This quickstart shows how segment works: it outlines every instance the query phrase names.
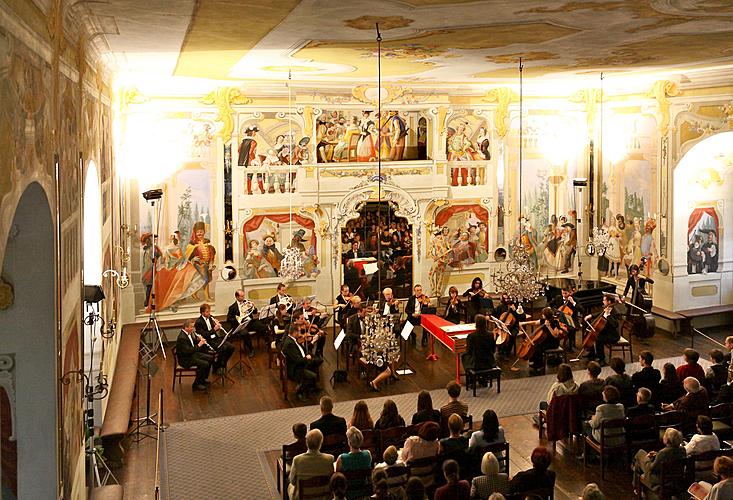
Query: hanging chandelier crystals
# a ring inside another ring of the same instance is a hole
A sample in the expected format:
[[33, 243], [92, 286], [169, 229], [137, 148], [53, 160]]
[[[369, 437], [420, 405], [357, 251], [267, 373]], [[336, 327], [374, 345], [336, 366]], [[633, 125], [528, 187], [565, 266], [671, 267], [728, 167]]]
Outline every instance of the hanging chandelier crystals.
[[392, 316], [383, 316], [377, 311], [368, 313], [365, 317], [365, 330], [361, 337], [361, 350], [362, 356], [365, 362], [380, 367], [399, 361], [400, 351], [399, 337], [394, 334], [394, 320]]
[[286, 281], [294, 281], [305, 275], [302, 256], [300, 251], [296, 248], [292, 247], [288, 247], [285, 251], [281, 261], [280, 274]]
[[607, 228], [602, 226], [593, 228], [593, 233], [586, 247], [587, 254], [593, 256], [591, 255], [597, 254], [599, 258], [604, 256], [610, 244], [610, 236]]
[[499, 293], [508, 295], [513, 300], [517, 302], [531, 301], [543, 294], [547, 285], [540, 275], [536, 266], [520, 238], [510, 243], [510, 257], [506, 264], [505, 272], [495, 272], [491, 275], [493, 284]]

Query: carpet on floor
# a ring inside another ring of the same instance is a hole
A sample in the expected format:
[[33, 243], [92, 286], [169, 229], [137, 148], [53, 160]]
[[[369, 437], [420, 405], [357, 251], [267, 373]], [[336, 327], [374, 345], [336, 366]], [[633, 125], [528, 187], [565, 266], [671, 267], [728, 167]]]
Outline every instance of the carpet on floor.
[[[282, 445], [293, 441], [291, 428], [294, 423], [303, 422], [308, 424], [320, 417], [318, 405], [312, 405], [250, 414], [172, 423], [165, 432], [170, 499], [258, 499], [279, 498], [271, 468], [266, 462], [264, 452], [279, 449]], [[466, 390], [460, 398], [469, 405], [469, 412], [477, 422], [487, 408], [493, 409], [500, 418], [534, 413], [557, 377], [554, 373], [542, 376], [502, 381], [502, 392], [497, 394], [496, 387], [479, 389], [475, 398]], [[388, 396], [396, 403], [401, 415], [408, 421], [416, 410], [417, 392]], [[334, 414], [350, 418], [356, 400], [335, 403]], [[385, 398], [376, 397], [365, 400], [374, 419], [380, 414]], [[447, 391], [440, 389], [430, 391], [434, 406], [438, 408], [448, 401]], [[681, 357], [655, 360], [654, 366], [661, 370], [663, 363], [670, 362], [676, 365], [683, 363]], [[578, 384], [589, 378], [586, 370], [574, 371], [574, 378]], [[638, 362], [625, 365], [629, 375], [639, 370]], [[605, 366], [601, 376], [606, 377], [613, 373]], [[709, 363], [700, 359], [701, 366], [707, 367]]]

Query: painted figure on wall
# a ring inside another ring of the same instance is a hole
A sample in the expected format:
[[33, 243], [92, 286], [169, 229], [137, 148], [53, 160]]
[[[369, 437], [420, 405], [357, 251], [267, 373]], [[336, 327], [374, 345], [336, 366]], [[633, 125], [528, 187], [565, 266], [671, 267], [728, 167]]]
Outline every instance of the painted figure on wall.
[[[471, 131], [468, 128], [468, 122], [464, 121], [460, 121], [457, 125], [454, 131], [447, 140], [447, 161], [452, 162], [472, 161], [483, 159], [481, 154], [475, 150], [469, 137]], [[476, 185], [476, 167], [469, 168], [453, 166], [451, 168], [451, 181], [453, 186], [459, 186], [459, 174], [461, 179], [460, 185]]]
[[244, 279], [252, 279], [269, 278], [277, 276], [275, 269], [272, 266], [263, 256], [260, 249], [260, 242], [257, 240], [249, 240], [249, 249], [245, 258], [243, 276]]
[[409, 128], [404, 119], [400, 116], [398, 111], [390, 112], [389, 127], [389, 133], [392, 145], [389, 156], [389, 161], [399, 161], [403, 159], [405, 148], [405, 139], [407, 136]]
[[689, 246], [687, 256], [687, 270], [688, 274], [697, 274], [702, 273], [705, 259], [702, 248], [702, 237], [699, 235], [695, 235], [693, 240]]
[[[433, 237], [431, 241], [429, 256], [434, 260], [428, 272], [429, 283], [430, 283], [432, 295], [441, 296], [443, 292], [446, 273], [446, 266], [449, 260], [452, 249], [446, 239], [448, 228], [436, 227]], [[446, 234], [443, 233], [445, 228]]]
[[213, 271], [215, 268], [215, 259], [216, 251], [209, 239], [205, 237], [206, 231], [206, 223], [199, 221], [194, 224], [190, 241], [186, 248], [186, 257], [193, 265], [202, 280], [201, 286], [192, 295], [194, 299], [199, 300], [199, 291], [203, 290], [205, 300], [209, 301], [213, 300], [210, 291], [209, 286], [212, 280]]
[[478, 150], [482, 155], [484, 160], [491, 160], [490, 144], [490, 140], [488, 131], [486, 127], [483, 126], [478, 129], [478, 136], [476, 140], [476, 145]]
[[717, 236], [719, 232], [719, 216], [713, 207], [698, 207], [693, 210], [688, 220], [688, 233], [687, 270], [688, 274], [696, 274], [712, 272], [718, 272], [718, 258], [720, 251]]
[[145, 289], [145, 297], [144, 306], [147, 308], [150, 304], [150, 299], [153, 282], [153, 268], [161, 254], [160, 248], [156, 245], [154, 252], [153, 249], [153, 243], [152, 233], [143, 233], [140, 238], [142, 247], [141, 270], [141, 279]]
[[264, 237], [262, 254], [265, 259], [279, 276], [280, 267], [283, 256], [276, 244], [275, 234], [269, 234]]
[[243, 245], [247, 250], [243, 256], [244, 264], [243, 279], [250, 279], [274, 278], [280, 275], [280, 271], [286, 245], [279, 242], [289, 242], [286, 248], [294, 248], [298, 250], [301, 256], [306, 277], [316, 277], [320, 272], [316, 243], [315, 224], [313, 220], [299, 215], [277, 214], [255, 215], [243, 224]]
[[615, 222], [609, 229], [609, 244], [606, 250], [606, 256], [609, 260], [610, 266], [609, 272], [610, 276], [617, 276], [618, 278], [622, 263], [622, 250], [626, 246], [624, 229], [626, 225], [624, 216], [618, 213], [615, 218]]
[[707, 241], [703, 244], [702, 248], [705, 259], [705, 265], [704, 272], [717, 272], [718, 264], [718, 244], [717, 244], [715, 231], [709, 231], [707, 235]]
[[169, 307], [180, 301], [192, 296], [204, 286], [204, 279], [193, 264], [185, 257], [181, 242], [181, 235], [178, 230], [169, 236], [168, 243], [156, 268], [156, 309], [161, 310]]
[[656, 227], [656, 221], [653, 219], [648, 219], [644, 225], [644, 233], [641, 237], [640, 242], [640, 266], [646, 276], [651, 276], [656, 264], [658, 258], [658, 254], [653, 234], [653, 232]]
[[641, 227], [641, 219], [638, 217], [634, 217], [631, 233], [628, 238], [628, 242], [626, 246], [623, 263], [627, 268], [633, 264], [639, 264], [641, 261], [641, 242], [642, 238]]
[[[244, 133], [245, 137], [241, 142], [239, 148], [238, 165], [246, 167], [255, 166], [262, 164], [257, 156], [257, 142], [255, 138], [259, 128], [255, 125], [246, 128]], [[252, 195], [252, 173], [247, 173], [247, 194]], [[264, 192], [264, 188], [262, 174], [258, 172], [257, 177], [257, 181], [261, 192]]]

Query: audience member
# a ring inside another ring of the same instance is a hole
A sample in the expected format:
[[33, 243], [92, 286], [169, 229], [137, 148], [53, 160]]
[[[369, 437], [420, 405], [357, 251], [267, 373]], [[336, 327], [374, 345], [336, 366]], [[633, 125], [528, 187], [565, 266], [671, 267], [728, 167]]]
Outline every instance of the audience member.
[[549, 404], [554, 396], [559, 396], [573, 394], [577, 394], [579, 388], [573, 378], [573, 373], [571, 367], [567, 364], [563, 363], [559, 365], [557, 373], [557, 380], [553, 383], [548, 392], [546, 400]]
[[375, 469], [372, 473], [371, 479], [373, 487], [374, 493], [370, 498], [377, 500], [397, 500], [398, 498], [390, 491], [387, 474], [383, 471]]
[[723, 385], [727, 383], [728, 372], [728, 368], [725, 362], [725, 355], [720, 349], [712, 349], [709, 353], [712, 364], [705, 372], [705, 385], [710, 394], [717, 394], [717, 393]]
[[333, 400], [327, 396], [323, 396], [320, 400], [320, 405], [321, 417], [310, 424], [310, 430], [319, 429], [325, 437], [336, 434], [343, 435], [346, 433], [346, 422], [344, 418], [333, 415]]
[[519, 472], [512, 478], [509, 484], [509, 494], [522, 494], [530, 492], [534, 492], [545, 491], [551, 494], [554, 490], [555, 478], [555, 472], [548, 469], [552, 460], [551, 452], [545, 448], [541, 446], [534, 449], [531, 456], [532, 469]]
[[733, 403], [733, 371], [729, 365], [728, 378], [728, 382], [721, 387], [718, 393], [716, 403]]
[[[488, 409], [483, 412], [481, 429], [472, 433], [469, 442], [469, 452], [492, 444], [505, 442], [504, 428], [499, 425], [498, 417], [494, 410]], [[501, 454], [498, 458], [502, 458]]]
[[[346, 435], [349, 447], [349, 452], [343, 453], [337, 458], [335, 470], [338, 472], [345, 472], [371, 469], [372, 459], [370, 452], [367, 450], [361, 450], [361, 446], [363, 442], [363, 436], [360, 430], [355, 427], [351, 427], [347, 430]], [[364, 498], [366, 492], [370, 489], [367, 481], [363, 484], [355, 484], [352, 482], [347, 490], [347, 499]]]
[[[599, 442], [601, 441], [601, 425], [605, 420], [620, 419], [624, 419], [624, 407], [619, 401], [620, 396], [617, 387], [608, 384], [603, 391], [603, 397], [604, 403], [598, 406], [594, 415], [588, 423], [594, 439]], [[624, 441], [624, 436], [614, 436], [609, 438], [605, 439], [605, 443], [611, 446], [617, 445]], [[614, 430], [612, 434], [616, 434], [618, 430]]]
[[[395, 446], [392, 445], [387, 447], [383, 453], [383, 461], [375, 466], [375, 470], [382, 470], [386, 472], [388, 469], [396, 467], [404, 467], [404, 463], [399, 458], [398, 451]], [[404, 474], [393, 475], [391, 478], [389, 474], [387, 481], [391, 492], [398, 498], [404, 498], [404, 487], [400, 485], [404, 484], [407, 479], [408, 473], [406, 468], [403, 468]]]
[[626, 408], [626, 417], [630, 419], [645, 415], [653, 415], [657, 412], [655, 406], [651, 403], [652, 393], [647, 387], [642, 387], [637, 390], [636, 397], [636, 405]]
[[405, 500], [427, 500], [426, 491], [425, 487], [419, 477], [411, 477], [408, 481], [405, 487]]
[[651, 391], [651, 403], [656, 405], [658, 399], [657, 394], [659, 391], [659, 383], [661, 379], [661, 373], [655, 368], [652, 365], [654, 358], [653, 354], [649, 350], [644, 350], [639, 355], [639, 361], [641, 369], [631, 376], [633, 386], [635, 390], [644, 387]]
[[705, 500], [727, 500], [733, 498], [733, 458], [732, 458], [726, 456], [716, 457], [714, 464], [714, 472], [721, 480], [713, 486]]
[[374, 427], [374, 423], [371, 417], [367, 404], [362, 400], [355, 403], [353, 414], [348, 424], [349, 427], [355, 427], [362, 431], [367, 430], [372, 430]]
[[724, 342], [725, 347], [728, 352], [725, 357], [727, 358], [726, 362], [729, 366], [733, 361], [733, 336], [727, 336]]
[[461, 434], [464, 426], [463, 419], [458, 415], [454, 413], [448, 418], [448, 428], [450, 432], [450, 436], [440, 440], [440, 453], [451, 456], [462, 451], [465, 452], [468, 447], [468, 438], [467, 438]]
[[299, 496], [298, 485], [298, 481], [319, 476], [330, 476], [333, 472], [333, 467], [334, 457], [329, 454], [320, 453], [320, 448], [323, 441], [323, 435], [321, 431], [317, 429], [313, 429], [307, 433], [305, 438], [307, 449], [306, 453], [301, 454], [294, 457], [290, 470], [289, 479], [290, 484], [288, 488], [290, 498], [294, 500], [298, 500]]
[[470, 495], [472, 499], [477, 499], [486, 500], [494, 493], [498, 493], [502, 494], [508, 493], [509, 485], [509, 479], [507, 473], [500, 473], [500, 466], [497, 458], [492, 452], [486, 452], [481, 461], [481, 476], [473, 478], [472, 482]]
[[413, 415], [411, 423], [413, 425], [419, 424], [428, 421], [432, 421], [439, 424], [441, 416], [440, 411], [434, 409], [431, 396], [429, 392], [425, 390], [421, 390], [417, 399], [417, 412]]
[[459, 465], [455, 460], [449, 459], [443, 462], [443, 474], [447, 483], [443, 486], [437, 489], [434, 496], [434, 500], [470, 500], [471, 485], [465, 480], [461, 480], [459, 474], [460, 470]]
[[388, 398], [384, 403], [382, 411], [379, 418], [374, 425], [374, 429], [384, 430], [396, 427], [401, 427], [405, 425], [404, 419], [400, 416], [395, 402]]
[[705, 376], [704, 370], [698, 363], [700, 355], [696, 350], [687, 347], [683, 352], [683, 358], [685, 363], [677, 367], [676, 370], [677, 376], [679, 380], [683, 380], [688, 377], [694, 377], [699, 381], [704, 380]]
[[703, 415], [699, 415], [696, 420], [696, 429], [697, 433], [692, 436], [689, 442], [683, 443], [687, 456], [698, 455], [706, 452], [720, 449], [720, 442], [718, 436], [713, 433], [713, 423], [710, 417]]
[[634, 460], [634, 477], [633, 481], [634, 487], [638, 490], [640, 481], [652, 489], [656, 488], [659, 484], [659, 478], [662, 464], [686, 458], [685, 449], [681, 446], [683, 439], [683, 435], [679, 430], [672, 428], [668, 428], [665, 432], [663, 438], [664, 448], [658, 452], [654, 451], [647, 452], [644, 450], [639, 450], [636, 454]]
[[454, 413], [456, 413], [462, 417], [466, 417], [468, 414], [468, 405], [458, 399], [461, 392], [461, 385], [454, 380], [451, 380], [446, 387], [450, 401], [440, 408], [441, 420], [446, 426], [449, 417]]
[[684, 394], [684, 390], [681, 382], [677, 375], [675, 367], [672, 363], [665, 363], [662, 371], [663, 377], [660, 383], [659, 397], [657, 399], [660, 404], [667, 404], [674, 401]]
[[346, 477], [341, 473], [337, 472], [332, 475], [329, 484], [330, 491], [332, 495], [332, 500], [345, 500], [348, 484]]
[[605, 500], [605, 496], [602, 492], [599, 487], [596, 483], [588, 483], [584, 489], [581, 495], [580, 500]]
[[620, 401], [624, 406], [633, 406], [635, 403], [635, 394], [631, 377], [625, 373], [625, 362], [620, 357], [612, 357], [609, 362], [610, 366], [615, 373], [607, 378], [605, 381], [606, 385], [614, 386], [619, 391]]
[[402, 462], [409, 465], [409, 461], [427, 457], [437, 456], [439, 449], [439, 444], [438, 439], [440, 432], [439, 426], [433, 422], [426, 422], [420, 426], [417, 436], [411, 436], [406, 439], [401, 455]]
[[595, 361], [590, 361], [587, 365], [587, 370], [589, 375], [589, 379], [581, 383], [578, 389], [578, 393], [581, 399], [581, 406], [585, 414], [590, 414], [594, 413], [597, 406], [603, 403], [602, 393], [605, 383], [604, 379], [599, 378], [602, 369], [599, 363]]
[[300, 444], [306, 447], [306, 442], [305, 438], [308, 431], [307, 425], [304, 423], [297, 423], [292, 426], [292, 430], [295, 442], [290, 445]]
[[708, 412], [709, 399], [706, 389], [700, 385], [699, 380], [694, 377], [686, 377], [683, 382], [683, 388], [687, 393], [670, 404], [663, 404], [661, 408], [665, 411], [677, 410], [695, 415]]

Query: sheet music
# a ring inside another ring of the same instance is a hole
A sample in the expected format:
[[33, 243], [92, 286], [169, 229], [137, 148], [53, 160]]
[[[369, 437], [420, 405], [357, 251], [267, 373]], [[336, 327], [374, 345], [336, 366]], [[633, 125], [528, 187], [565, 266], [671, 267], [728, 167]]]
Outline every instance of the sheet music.
[[341, 329], [339, 333], [336, 337], [334, 341], [334, 348], [338, 351], [346, 335], [343, 329]]
[[411, 333], [414, 328], [414, 326], [409, 322], [411, 321], [406, 321], [401, 333], [401, 337], [406, 341], [409, 339]]
[[275, 313], [277, 309], [277, 304], [271, 304], [267, 306], [262, 308], [259, 312], [259, 319], [267, 319], [267, 318], [275, 316]]
[[370, 275], [375, 273], [378, 271], [378, 267], [377, 263], [366, 263], [368, 264], [364, 264], [363, 269], [366, 275]]
[[246, 320], [239, 324], [236, 329], [232, 332], [233, 336], [243, 331], [247, 326], [250, 322], [250, 319], [246, 319]]

